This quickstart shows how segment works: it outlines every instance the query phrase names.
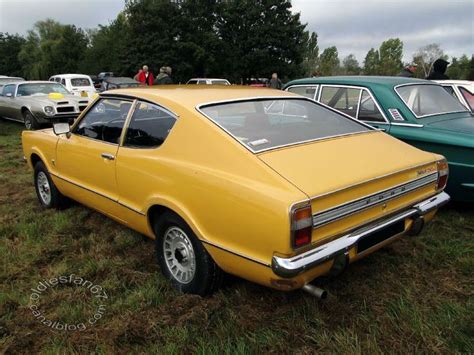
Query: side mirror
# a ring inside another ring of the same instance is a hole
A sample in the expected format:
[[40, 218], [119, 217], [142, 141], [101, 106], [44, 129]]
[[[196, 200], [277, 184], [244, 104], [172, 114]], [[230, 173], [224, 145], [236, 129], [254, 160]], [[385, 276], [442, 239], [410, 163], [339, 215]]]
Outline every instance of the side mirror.
[[13, 96], [12, 93], [6, 93], [5, 96], [11, 98]]
[[69, 137], [70, 131], [70, 127], [68, 123], [57, 123], [53, 124], [53, 130], [56, 135], [67, 134], [68, 138]]

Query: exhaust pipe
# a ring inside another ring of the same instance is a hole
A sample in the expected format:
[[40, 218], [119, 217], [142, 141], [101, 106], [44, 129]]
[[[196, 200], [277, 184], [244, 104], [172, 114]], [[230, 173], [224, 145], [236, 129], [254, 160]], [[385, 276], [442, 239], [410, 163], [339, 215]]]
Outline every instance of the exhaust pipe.
[[306, 284], [306, 285], [302, 287], [302, 289], [311, 295], [319, 299], [323, 300], [327, 298], [327, 291], [324, 290], [320, 288], [310, 284]]

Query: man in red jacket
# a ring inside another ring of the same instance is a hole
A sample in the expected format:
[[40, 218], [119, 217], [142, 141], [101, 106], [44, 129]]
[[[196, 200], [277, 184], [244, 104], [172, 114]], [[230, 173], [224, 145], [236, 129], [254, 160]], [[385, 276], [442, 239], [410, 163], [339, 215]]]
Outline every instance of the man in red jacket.
[[146, 65], [144, 65], [141, 72], [138, 75], [138, 76], [137, 80], [143, 84], [147, 86], [149, 86], [153, 85], [154, 78], [152, 72], [150, 72], [148, 66]]

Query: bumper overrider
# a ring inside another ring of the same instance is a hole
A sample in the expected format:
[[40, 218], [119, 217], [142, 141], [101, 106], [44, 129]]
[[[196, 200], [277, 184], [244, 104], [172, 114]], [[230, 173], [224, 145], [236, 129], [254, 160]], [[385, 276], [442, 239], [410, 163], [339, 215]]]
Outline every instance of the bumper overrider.
[[413, 219], [412, 229], [416, 229], [415, 234], [420, 231], [423, 226], [423, 216], [437, 209], [447, 203], [450, 199], [449, 195], [444, 192], [438, 194], [390, 217], [382, 219], [354, 231], [339, 238], [298, 255], [288, 258], [273, 256], [272, 261], [272, 268], [274, 273], [281, 277], [290, 278], [321, 264], [340, 255], [347, 254], [350, 249], [355, 246], [364, 239], [375, 235], [379, 232], [408, 218]]

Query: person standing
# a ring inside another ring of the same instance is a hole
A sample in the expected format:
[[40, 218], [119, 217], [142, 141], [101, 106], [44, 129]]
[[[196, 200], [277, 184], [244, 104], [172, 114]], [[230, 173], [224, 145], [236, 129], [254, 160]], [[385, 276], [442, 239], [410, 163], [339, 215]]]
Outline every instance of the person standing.
[[450, 78], [445, 74], [448, 64], [449, 66], [449, 62], [445, 60], [440, 58], [435, 61], [433, 65], [433, 69], [430, 75], [425, 78], [428, 80], [447, 80]]
[[277, 73], [273, 73], [268, 86], [273, 89], [281, 90], [282, 86], [282, 82], [281, 81], [278, 77]]
[[171, 77], [172, 70], [171, 67], [167, 66], [165, 66], [160, 68], [160, 72], [156, 78], [154, 82], [155, 85], [166, 85], [173, 84], [173, 81]]
[[410, 63], [402, 69], [402, 71], [397, 75], [400, 77], [406, 77], [410, 78], [414, 77], [414, 74], [417, 68], [417, 64], [415, 63]]
[[143, 70], [140, 68], [137, 73], [133, 78], [134, 80], [138, 81], [138, 79]]
[[143, 65], [141, 73], [138, 74], [137, 80], [143, 84], [147, 86], [149, 86], [153, 85], [154, 79], [152, 72], [150, 71], [147, 65]]

